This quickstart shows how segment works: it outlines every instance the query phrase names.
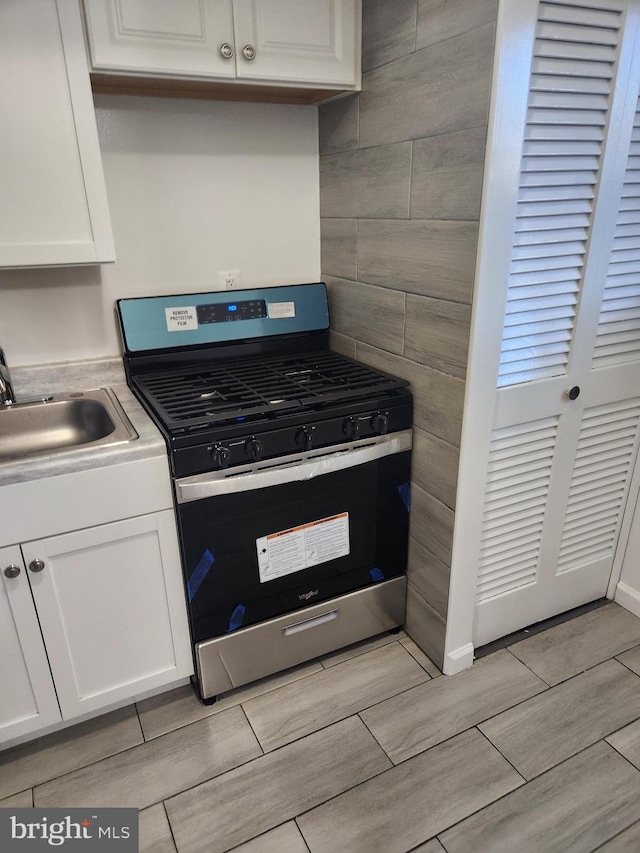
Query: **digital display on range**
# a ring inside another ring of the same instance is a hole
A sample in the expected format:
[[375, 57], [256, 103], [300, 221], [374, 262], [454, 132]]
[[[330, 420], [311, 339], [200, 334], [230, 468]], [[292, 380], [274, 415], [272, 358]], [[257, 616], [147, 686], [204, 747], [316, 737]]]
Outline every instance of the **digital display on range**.
[[252, 300], [250, 301], [230, 301], [217, 304], [202, 305], [196, 306], [198, 324], [216, 323], [263, 318], [267, 318], [266, 300]]

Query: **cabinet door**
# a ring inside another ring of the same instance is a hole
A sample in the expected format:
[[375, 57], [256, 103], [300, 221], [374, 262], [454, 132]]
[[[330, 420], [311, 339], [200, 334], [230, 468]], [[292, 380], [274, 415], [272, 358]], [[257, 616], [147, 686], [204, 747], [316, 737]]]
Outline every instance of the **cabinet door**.
[[[638, 159], [640, 134], [640, 0], [556, 0], [552, 3], [519, 0], [501, 7], [498, 31], [504, 33], [497, 78], [503, 93], [495, 97], [494, 123], [488, 147], [492, 152], [482, 216], [487, 226], [480, 249], [475, 297], [478, 306], [467, 388], [492, 377], [491, 349], [498, 340], [480, 315], [484, 310], [503, 317], [496, 389], [488, 389], [481, 405], [485, 413], [493, 400], [493, 419], [484, 478], [484, 501], [477, 500], [481, 477], [474, 477], [473, 514], [466, 515], [471, 478], [462, 470], [455, 521], [467, 548], [475, 540], [475, 550], [457, 563], [478, 566], [473, 628], [477, 646], [606, 595], [640, 442], [640, 201]], [[479, 464], [483, 450], [470, 447], [482, 433], [476, 411], [467, 411], [461, 458]]]
[[173, 512], [167, 511], [29, 543], [22, 547], [64, 720], [172, 682], [193, 672], [179, 556]]
[[115, 260], [107, 202], [79, 8], [74, 0], [44, 0], [34, 3], [17, 0], [4, 0], [0, 5], [0, 74], [4, 84], [0, 89], [0, 112], [2, 127], [0, 138], [0, 159], [2, 164], [0, 183], [0, 267], [84, 264]]
[[[0, 549], [0, 567], [2, 574], [0, 585], [0, 683], [0, 741], [6, 741], [26, 734], [60, 721], [61, 717], [39, 625], [29, 587], [27, 575], [18, 546]], [[14, 573], [19, 570], [16, 577], [8, 577], [5, 573], [7, 569]]]
[[355, 86], [358, 82], [359, 52], [358, 48], [359, 30], [358, 24], [360, 8], [357, 0], [233, 0], [238, 79], [283, 81], [325, 85]]
[[213, 76], [223, 78], [235, 78], [235, 60], [233, 54], [233, 29], [231, 0], [182, 0], [178, 3], [168, 0], [84, 0], [84, 4], [93, 70], [111, 70], [170, 76]]

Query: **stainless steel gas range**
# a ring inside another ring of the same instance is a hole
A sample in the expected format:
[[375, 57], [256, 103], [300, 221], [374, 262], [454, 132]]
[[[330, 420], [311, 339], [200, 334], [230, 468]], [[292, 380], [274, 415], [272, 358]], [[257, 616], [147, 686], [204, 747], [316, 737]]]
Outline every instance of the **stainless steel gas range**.
[[117, 307], [123, 337], [128, 383], [165, 436], [169, 452], [199, 695], [207, 702], [222, 692], [402, 624], [405, 611], [411, 445], [412, 399], [407, 382], [328, 350], [329, 316], [325, 284], [318, 283], [241, 291], [187, 294], [119, 300]]

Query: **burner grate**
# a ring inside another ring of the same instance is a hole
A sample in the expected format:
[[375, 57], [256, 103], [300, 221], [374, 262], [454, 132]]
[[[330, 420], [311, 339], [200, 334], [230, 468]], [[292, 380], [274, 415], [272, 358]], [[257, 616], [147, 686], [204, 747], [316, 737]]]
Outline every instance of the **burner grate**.
[[319, 352], [286, 356], [252, 358], [234, 362], [210, 363], [204, 366], [146, 374], [136, 378], [136, 384], [167, 428], [174, 428], [212, 425], [259, 417], [276, 418], [279, 413], [311, 408], [319, 408], [328, 403], [347, 401], [407, 386], [407, 381], [381, 373], [328, 350]]

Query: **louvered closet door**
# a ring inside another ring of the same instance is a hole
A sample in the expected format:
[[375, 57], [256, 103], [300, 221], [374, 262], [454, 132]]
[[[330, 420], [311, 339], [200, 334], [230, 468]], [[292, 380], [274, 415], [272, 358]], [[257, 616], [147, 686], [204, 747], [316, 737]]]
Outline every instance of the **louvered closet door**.
[[638, 444], [640, 412], [640, 114], [637, 109], [640, 78], [640, 41], [636, 45], [639, 2], [632, 0], [559, 0], [539, 3], [529, 89], [494, 422], [486, 484], [474, 625], [475, 646], [605, 595]]

